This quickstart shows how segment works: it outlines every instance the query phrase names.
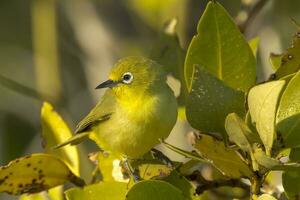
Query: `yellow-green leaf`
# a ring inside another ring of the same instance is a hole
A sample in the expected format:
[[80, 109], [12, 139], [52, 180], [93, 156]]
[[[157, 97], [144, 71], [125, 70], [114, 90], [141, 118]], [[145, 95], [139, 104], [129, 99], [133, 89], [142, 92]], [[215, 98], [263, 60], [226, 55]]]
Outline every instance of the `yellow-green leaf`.
[[280, 68], [282, 58], [283, 56], [284, 55], [280, 54], [271, 53], [269, 57], [269, 60], [273, 69], [274, 70], [278, 70], [279, 66]]
[[120, 200], [125, 199], [126, 194], [127, 190], [127, 183], [115, 182], [99, 182], [101, 183], [86, 186], [82, 189], [78, 188], [73, 188], [65, 192], [67, 200], [100, 200], [98, 199], [105, 200]]
[[253, 122], [256, 123], [256, 128], [264, 145], [266, 149], [267, 154], [271, 154], [270, 153], [273, 143], [275, 137], [275, 122], [277, 107], [282, 90], [285, 84], [284, 79], [279, 81], [274, 81], [259, 85], [254, 87], [249, 91], [248, 98], [248, 103], [249, 109], [251, 116]]
[[76, 146], [70, 146], [70, 145], [57, 149], [53, 150], [52, 147], [65, 141], [73, 136], [73, 135], [69, 128], [59, 114], [55, 111], [50, 103], [44, 101], [41, 111], [42, 130], [42, 134], [44, 141], [45, 146], [44, 147], [47, 153], [53, 154], [61, 159], [66, 162], [71, 170], [77, 175], [79, 175], [79, 157], [78, 150]]
[[247, 177], [251, 177], [253, 174], [249, 167], [234, 150], [231, 149], [226, 147], [222, 141], [217, 140], [211, 136], [200, 134], [198, 139], [196, 140], [195, 147], [198, 151], [201, 156], [207, 160], [218, 169], [222, 172], [223, 175], [233, 178]]
[[140, 177], [145, 180], [147, 180], [155, 178], [160, 178], [160, 179], [169, 175], [171, 174], [172, 168], [171, 168], [157, 160], [158, 159], [155, 159], [151, 160], [138, 160], [133, 162], [132, 165], [135, 169], [138, 169]]
[[254, 37], [256, 38], [252, 38], [252, 39], [248, 41], [248, 43], [251, 49], [253, 54], [255, 57], [256, 59], [258, 47], [259, 41], [260, 40], [259, 37]]
[[285, 89], [283, 93], [278, 107], [276, 123], [277, 123], [277, 129], [278, 133], [282, 136], [283, 140], [283, 145], [286, 147], [300, 147], [300, 133], [299, 135], [300, 127], [300, 72], [298, 72], [289, 82]]
[[69, 181], [77, 185], [81, 186], [85, 185], [83, 181], [72, 173], [65, 163], [59, 159], [49, 154], [33, 154], [12, 161], [7, 165], [0, 168], [0, 192], [5, 192], [10, 194], [17, 195], [24, 193], [34, 193], [49, 189], [59, 185], [61, 185]]
[[187, 52], [185, 63], [185, 78], [188, 88], [190, 88], [192, 82], [193, 70], [195, 64], [203, 67], [220, 80], [223, 80], [229, 87], [246, 92], [251, 86], [255, 84], [256, 76], [256, 60], [247, 42], [232, 19], [224, 8], [218, 3], [214, 1], [210, 1], [207, 6], [199, 22], [197, 29], [198, 34], [193, 37]]
[[278, 200], [276, 198], [269, 194], [264, 194], [260, 195], [257, 199], [258, 200]]

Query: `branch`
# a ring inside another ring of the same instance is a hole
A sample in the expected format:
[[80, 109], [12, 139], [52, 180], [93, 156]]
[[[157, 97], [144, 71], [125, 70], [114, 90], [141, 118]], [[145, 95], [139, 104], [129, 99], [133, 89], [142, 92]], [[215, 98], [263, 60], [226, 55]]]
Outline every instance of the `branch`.
[[199, 184], [196, 188], [195, 192], [198, 196], [199, 195], [203, 193], [207, 190], [211, 190], [217, 188], [225, 186], [236, 187], [242, 188], [243, 189], [249, 193], [250, 193], [250, 186], [239, 179], [220, 180], [216, 181], [209, 181], [204, 178], [199, 171], [195, 171], [195, 172], [188, 176], [186, 178], [192, 181], [194, 181], [198, 183]]
[[245, 33], [250, 24], [252, 23], [254, 19], [262, 9], [268, 1], [269, 0], [259, 0], [254, 6], [250, 12], [249, 11], [247, 19], [244, 22], [239, 25], [239, 27], [242, 33]]

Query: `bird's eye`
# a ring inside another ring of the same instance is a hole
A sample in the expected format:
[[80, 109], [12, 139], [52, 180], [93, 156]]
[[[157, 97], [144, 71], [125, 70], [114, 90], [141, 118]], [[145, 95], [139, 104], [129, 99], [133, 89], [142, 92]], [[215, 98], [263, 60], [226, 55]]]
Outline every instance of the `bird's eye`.
[[130, 84], [133, 80], [133, 75], [129, 72], [127, 72], [123, 74], [123, 81], [122, 79], [123, 83], [127, 84]]

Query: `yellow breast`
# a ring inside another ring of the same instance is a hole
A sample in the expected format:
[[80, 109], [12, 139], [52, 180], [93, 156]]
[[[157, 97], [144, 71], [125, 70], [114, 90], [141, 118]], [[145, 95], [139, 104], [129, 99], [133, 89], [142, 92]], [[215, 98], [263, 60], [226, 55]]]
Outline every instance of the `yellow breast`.
[[157, 144], [159, 143], [159, 138], [166, 138], [170, 133], [177, 119], [177, 105], [176, 100], [171, 90], [169, 90], [152, 95], [145, 95], [137, 97], [128, 98], [125, 102], [124, 100], [120, 102], [110, 119], [103, 123], [99, 124], [94, 130], [94, 134], [91, 134], [92, 139], [96, 141], [100, 147], [113, 152], [127, 155], [129, 157], [135, 158], [144, 154]]

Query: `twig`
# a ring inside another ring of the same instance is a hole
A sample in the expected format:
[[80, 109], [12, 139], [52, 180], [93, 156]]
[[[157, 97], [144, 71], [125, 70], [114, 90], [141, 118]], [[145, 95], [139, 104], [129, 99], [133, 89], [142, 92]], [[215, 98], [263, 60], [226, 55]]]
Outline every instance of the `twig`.
[[220, 180], [213, 181], [209, 181], [204, 178], [199, 171], [196, 171], [190, 175], [189, 174], [186, 178], [192, 181], [194, 181], [198, 183], [199, 184], [196, 188], [195, 192], [198, 196], [207, 190], [212, 190], [220, 187], [227, 186], [234, 187], [238, 187], [243, 189], [248, 193], [250, 194], [250, 186], [239, 179]]
[[269, 0], [259, 0], [254, 6], [250, 12], [249, 13], [247, 18], [243, 23], [239, 25], [239, 27], [242, 33], [245, 33], [250, 24], [252, 23], [254, 19], [262, 9], [268, 1]]

